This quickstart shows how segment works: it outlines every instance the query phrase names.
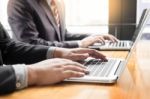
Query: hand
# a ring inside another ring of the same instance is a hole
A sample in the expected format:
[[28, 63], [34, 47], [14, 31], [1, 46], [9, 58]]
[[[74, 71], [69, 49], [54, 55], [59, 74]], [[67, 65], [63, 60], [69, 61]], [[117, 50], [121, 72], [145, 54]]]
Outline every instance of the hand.
[[117, 38], [112, 35], [94, 35], [96, 36], [91, 36], [87, 37], [82, 40], [81, 39], [81, 43], [80, 47], [84, 48], [88, 48], [87, 47], [94, 44], [95, 43], [101, 43], [105, 44], [105, 40], [110, 40], [112, 42], [116, 42], [119, 40]]
[[106, 40], [108, 40], [112, 42], [118, 42], [119, 41], [115, 36], [108, 34], [110, 35], [103, 35], [103, 38]]
[[93, 49], [81, 48], [68, 49], [64, 48], [56, 48], [54, 52], [54, 58], [62, 58], [69, 59], [75, 61], [80, 61], [84, 60], [89, 57], [92, 57], [101, 59], [105, 61], [107, 60], [106, 57], [107, 56], [105, 56], [99, 52]]
[[65, 59], [61, 59], [55, 58], [57, 59], [51, 59], [40, 62], [32, 65], [28, 65], [28, 85], [45, 85], [52, 84], [65, 80], [63, 79], [67, 79], [71, 77], [80, 77], [84, 76], [88, 72], [84, 66], [76, 62], [74, 62], [70, 60]]

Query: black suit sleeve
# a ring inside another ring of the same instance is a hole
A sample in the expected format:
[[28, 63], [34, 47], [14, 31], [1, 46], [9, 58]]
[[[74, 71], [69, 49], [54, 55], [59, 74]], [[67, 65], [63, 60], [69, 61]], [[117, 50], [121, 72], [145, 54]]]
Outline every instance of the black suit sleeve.
[[3, 61], [4, 64], [7, 64], [7, 66], [0, 66], [0, 94], [6, 93], [14, 91], [16, 87], [15, 82], [16, 84], [16, 79], [14, 71], [11, 65], [9, 67], [9, 64], [19, 64], [21, 63], [30, 64], [46, 59], [46, 54], [49, 47], [43, 46], [35, 46], [19, 42], [16, 42], [9, 38], [9, 37], [6, 32], [3, 28], [1, 24], [0, 25], [0, 57], [2, 57], [0, 61], [4, 60]]
[[9, 93], [15, 90], [16, 88], [16, 79], [14, 69], [13, 70], [12, 66], [6, 66], [4, 67], [0, 66], [0, 94], [4, 94]]
[[[42, 20], [38, 18], [37, 12], [35, 12], [35, 8], [31, 7], [33, 6], [26, 1], [28, 0], [9, 0], [8, 7], [8, 20], [12, 30], [14, 33], [17, 40], [28, 43], [38, 45], [54, 46], [61, 47], [66, 47], [70, 48], [74, 47], [78, 47], [77, 42], [64, 42], [52, 41], [48, 41], [38, 36], [45, 33], [44, 31], [42, 32], [39, 31], [39, 28], [36, 27], [36, 25], [35, 21]], [[39, 23], [41, 26], [42, 27], [44, 23]]]
[[76, 40], [81, 40], [91, 35], [88, 34], [84, 34], [80, 33], [76, 34], [78, 33], [71, 33], [66, 30], [66, 37], [65, 37], [67, 41]]
[[14, 64], [23, 63], [30, 64], [46, 59], [46, 54], [49, 47], [43, 46], [41, 45], [37, 46], [31, 45], [24, 43], [15, 41], [11, 39], [10, 38], [7, 34], [6, 32], [0, 24], [0, 46], [3, 59], [4, 64]]

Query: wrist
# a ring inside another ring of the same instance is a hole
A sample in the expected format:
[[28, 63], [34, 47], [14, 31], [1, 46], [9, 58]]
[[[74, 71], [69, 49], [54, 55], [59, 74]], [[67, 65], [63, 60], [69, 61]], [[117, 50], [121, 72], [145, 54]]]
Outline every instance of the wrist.
[[82, 48], [83, 47], [82, 44], [83, 46], [82, 42], [83, 41], [77, 41], [78, 45], [78, 46]]
[[50, 47], [47, 52], [46, 58], [49, 59], [54, 58], [54, 54], [55, 50], [57, 47]]
[[64, 48], [56, 48], [54, 51], [54, 58], [64, 58], [63, 55], [65, 53], [66, 49]]
[[28, 86], [35, 85], [36, 85], [37, 77], [36, 69], [31, 65], [29, 65], [27, 66], [28, 72], [27, 76], [28, 74]]
[[28, 78], [27, 75], [28, 73], [27, 68], [25, 64], [15, 64], [17, 65], [12, 65], [13, 68], [15, 72], [16, 80], [16, 89], [22, 89], [28, 86], [28, 80], [27, 82]]

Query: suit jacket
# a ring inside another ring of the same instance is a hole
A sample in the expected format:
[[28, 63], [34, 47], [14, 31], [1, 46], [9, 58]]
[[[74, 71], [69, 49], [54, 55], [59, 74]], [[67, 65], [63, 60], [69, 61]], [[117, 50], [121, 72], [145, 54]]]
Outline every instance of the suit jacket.
[[[9, 23], [17, 39], [21, 41], [33, 44], [40, 44], [50, 46], [67, 47], [71, 48], [72, 47], [78, 47], [78, 45], [76, 41], [67, 41], [70, 40], [80, 40], [89, 35], [81, 34], [72, 34], [67, 32], [65, 24], [65, 19], [63, 2], [56, 2], [58, 9], [60, 17], [60, 28], [57, 27], [56, 23], [51, 10], [47, 3], [46, 4], [46, 0], [9, 0], [8, 7], [8, 17]], [[60, 1], [62, 0], [58, 0]]]
[[[42, 60], [46, 59], [46, 55], [48, 48], [49, 47], [43, 46], [35, 46], [19, 42], [14, 41], [11, 39], [9, 37], [6, 32], [3, 28], [1, 24], [0, 25], [0, 94], [2, 94], [14, 91], [16, 88], [16, 79], [15, 75], [14, 70], [11, 65], [12, 64], [22, 64], [20, 63], [30, 64], [41, 61]], [[3, 64], [6, 64], [6, 66], [3, 66]]]

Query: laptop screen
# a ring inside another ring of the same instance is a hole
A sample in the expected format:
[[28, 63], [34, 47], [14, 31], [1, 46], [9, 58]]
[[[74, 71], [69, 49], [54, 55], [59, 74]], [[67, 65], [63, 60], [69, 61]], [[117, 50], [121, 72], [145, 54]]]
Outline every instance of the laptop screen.
[[[127, 62], [130, 56], [131, 56], [131, 54], [136, 46], [142, 35], [143, 30], [146, 24], [146, 25], [150, 17], [150, 9], [146, 9], [143, 12], [142, 16], [143, 18], [141, 18], [140, 22], [135, 32], [136, 34], [139, 34], [139, 35], [137, 35], [137, 37], [136, 37], [135, 41], [132, 46], [131, 49], [126, 59], [127, 59]], [[136, 32], [137, 32], [137, 33]]]
[[141, 30], [144, 26], [143, 23], [145, 19], [146, 18], [147, 18], [149, 11], [148, 9], [144, 9], [139, 22], [138, 26], [137, 26], [133, 36], [132, 39], [132, 40], [134, 43], [136, 39]]
[[[146, 24], [147, 23], [150, 16], [149, 12], [150, 14], [150, 9], [145, 9], [143, 12], [142, 17], [144, 18], [141, 18], [140, 23], [137, 28], [135, 32], [135, 33], [140, 35], [137, 35], [136, 39], [135, 37], [135, 41], [132, 46], [131, 49], [128, 54], [125, 61], [123, 62], [121, 63], [123, 64], [121, 64], [123, 68], [120, 68], [122, 69], [118, 72], [117, 73], [119, 76], [122, 71], [123, 71], [127, 64], [129, 60], [131, 55], [132, 55], [132, 53], [134, 50], [137, 44], [137, 43], [140, 39], [142, 35], [143, 30]], [[145, 13], [145, 14], [144, 15], [144, 13]]]

